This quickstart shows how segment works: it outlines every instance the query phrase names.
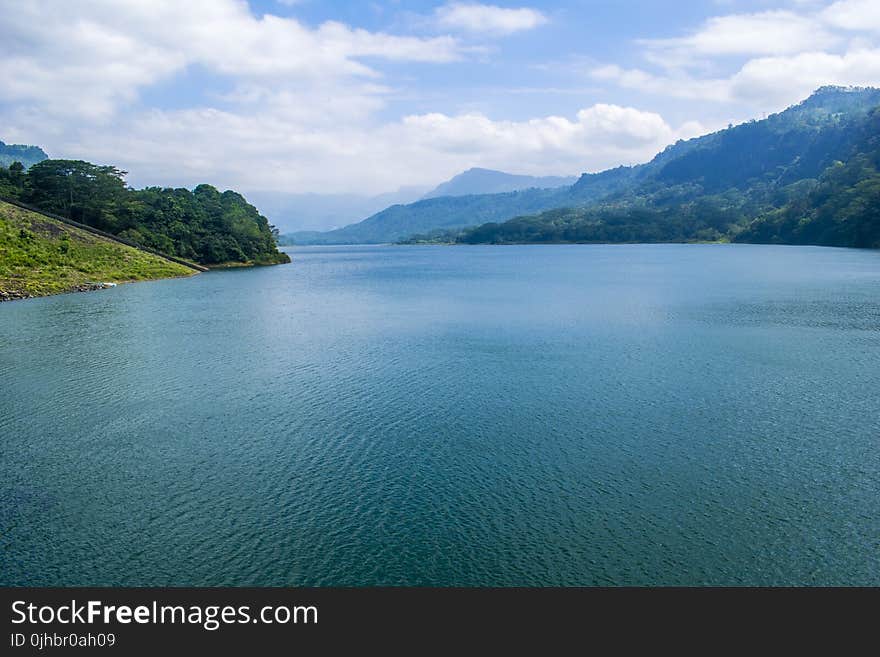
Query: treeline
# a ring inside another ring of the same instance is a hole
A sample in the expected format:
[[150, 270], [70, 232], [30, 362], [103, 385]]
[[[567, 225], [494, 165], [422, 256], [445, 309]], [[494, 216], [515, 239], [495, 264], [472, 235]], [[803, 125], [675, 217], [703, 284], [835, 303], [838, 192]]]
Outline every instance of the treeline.
[[232, 263], [275, 264], [289, 261], [289, 257], [277, 249], [277, 229], [238, 193], [231, 191], [220, 192], [212, 186], [203, 184], [192, 190], [153, 187], [137, 190], [128, 187], [123, 179], [126, 173], [112, 166], [102, 166], [79, 160], [44, 160], [28, 168], [16, 162], [7, 167], [0, 166], [0, 196], [16, 199], [39, 208], [100, 229], [162, 252], [208, 265]]

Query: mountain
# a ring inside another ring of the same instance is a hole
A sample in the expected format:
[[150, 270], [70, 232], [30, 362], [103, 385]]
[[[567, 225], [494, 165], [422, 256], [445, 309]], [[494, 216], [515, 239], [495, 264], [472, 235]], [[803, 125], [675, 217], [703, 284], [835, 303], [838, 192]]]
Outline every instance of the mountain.
[[120, 282], [192, 275], [195, 270], [154, 255], [69, 225], [46, 216], [0, 201], [0, 301], [93, 288], [105, 282]]
[[504, 172], [481, 168], [472, 168], [439, 185], [421, 198], [426, 199], [447, 196], [451, 197], [484, 194], [492, 194], [512, 192], [533, 188], [542, 189], [571, 186], [577, 180], [577, 176], [563, 177], [554, 176], [542, 177], [510, 174]]
[[248, 198], [265, 216], [270, 217], [281, 230], [286, 232], [299, 231], [327, 231], [356, 222], [394, 204], [410, 203], [419, 199], [425, 191], [425, 187], [405, 187], [396, 191], [373, 196], [352, 194], [328, 194], [310, 193], [296, 194], [281, 192], [254, 191], [247, 194]]
[[459, 229], [491, 221], [503, 221], [518, 215], [539, 212], [556, 207], [586, 204], [624, 187], [634, 179], [633, 168], [622, 167], [602, 173], [582, 176], [574, 186], [544, 189], [533, 188], [507, 193], [428, 198], [410, 204], [392, 206], [358, 223], [329, 232], [301, 232], [288, 235], [291, 244], [320, 244], [385, 243], [399, 241], [412, 235]]
[[[486, 169], [472, 168], [439, 185], [421, 197], [421, 201], [447, 197], [474, 196], [465, 202], [452, 200], [439, 202], [419, 203], [419, 194], [412, 195], [415, 188], [403, 188], [397, 192], [373, 197], [305, 195], [295, 199], [293, 207], [281, 208], [261, 200], [266, 196], [250, 194], [260, 208], [280, 223], [287, 216], [296, 217], [295, 221], [303, 230], [281, 236], [281, 243], [318, 244], [361, 242], [365, 243], [394, 241], [420, 231], [464, 226], [508, 216], [524, 211], [539, 211], [556, 203], [554, 194], [546, 194], [543, 190], [571, 186], [577, 177], [539, 177], [514, 175]], [[342, 224], [343, 228], [321, 233], [332, 223]], [[519, 196], [494, 197], [498, 194], [527, 191]], [[362, 224], [345, 224], [366, 217]], [[317, 213], [312, 213], [311, 202], [319, 209]], [[517, 208], [512, 214], [508, 214], [507, 207]]]
[[409, 205], [394, 205], [358, 223], [336, 230], [323, 233], [295, 233], [290, 236], [296, 244], [389, 243], [429, 230], [460, 228], [511, 216], [524, 212], [536, 212], [560, 204], [560, 195], [554, 190], [540, 190], [533, 189], [517, 192], [457, 197], [444, 197], [425, 199]]
[[49, 159], [47, 155], [41, 148], [35, 146], [6, 144], [0, 140], [0, 166], [8, 166], [15, 162], [21, 162], [27, 168], [43, 160]]
[[[705, 203], [755, 218], [758, 212], [778, 206], [797, 181], [817, 178], [830, 164], [852, 155], [858, 131], [855, 125], [880, 103], [880, 90], [871, 88], [822, 87], [801, 103], [761, 121], [755, 120], [669, 146], [648, 163], [582, 175], [573, 186], [551, 189], [530, 189], [504, 194], [484, 194], [456, 197], [440, 197], [389, 208], [359, 223], [325, 233], [293, 234], [295, 242], [305, 244], [376, 243], [398, 241], [414, 237], [416, 241], [453, 240], [463, 229], [487, 223], [501, 223], [518, 217], [563, 209], [570, 221], [577, 211], [591, 218], [602, 202], [605, 212], [622, 212], [624, 207], [656, 210], [689, 203], [699, 198]], [[724, 234], [723, 230], [713, 227], [700, 234]], [[517, 233], [499, 239], [522, 239]], [[486, 229], [478, 233], [489, 240]], [[774, 193], [780, 196], [774, 200], [768, 197]], [[732, 194], [746, 197], [723, 198]]]
[[[500, 223], [491, 223], [435, 238], [468, 243], [735, 241], [866, 247], [880, 247], [880, 89], [823, 87], [801, 103], [764, 120], [751, 122], [671, 146], [646, 165], [630, 169], [630, 183], [592, 204], [579, 207], [562, 207], [531, 216], [522, 216]], [[572, 189], [594, 182], [584, 177]]]

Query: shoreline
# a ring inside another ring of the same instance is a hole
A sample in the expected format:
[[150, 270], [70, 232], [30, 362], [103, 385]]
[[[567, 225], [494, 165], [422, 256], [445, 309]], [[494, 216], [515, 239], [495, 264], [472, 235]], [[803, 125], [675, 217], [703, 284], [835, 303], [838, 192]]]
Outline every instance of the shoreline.
[[236, 269], [273, 266], [284, 264], [289, 264], [289, 262], [273, 263], [223, 263], [216, 265], [206, 266], [204, 271], [193, 270], [192, 273], [176, 276], [166, 276], [144, 279], [134, 279], [78, 284], [68, 289], [45, 293], [33, 293], [22, 291], [0, 289], [0, 303], [9, 303], [61, 295], [102, 291], [120, 285], [125, 285], [135, 283], [147, 283], [157, 281], [190, 278], [208, 272], [217, 270]]
[[136, 283], [147, 283], [162, 280], [167, 280], [189, 278], [202, 273], [194, 270], [193, 273], [188, 275], [174, 276], [169, 276], [147, 279], [136, 279], [113, 281], [89, 284], [80, 284], [68, 289], [44, 293], [31, 293], [25, 292], [0, 290], [0, 303], [8, 303], [49, 297], [62, 295], [102, 291], [108, 289], [118, 286]]

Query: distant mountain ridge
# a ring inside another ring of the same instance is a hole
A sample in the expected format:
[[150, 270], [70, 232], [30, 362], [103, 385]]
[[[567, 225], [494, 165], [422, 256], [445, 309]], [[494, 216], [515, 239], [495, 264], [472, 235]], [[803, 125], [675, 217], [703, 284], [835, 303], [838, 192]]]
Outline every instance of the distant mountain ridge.
[[410, 203], [420, 199], [427, 187], [405, 187], [396, 191], [372, 196], [356, 194], [300, 193], [274, 192], [270, 191], [251, 191], [247, 193], [248, 199], [266, 216], [272, 217], [273, 222], [284, 232], [303, 231], [329, 231], [361, 220], [394, 204]]
[[631, 169], [631, 185], [584, 207], [562, 207], [531, 216], [522, 216], [500, 223], [488, 223], [458, 232], [414, 241], [440, 240], [470, 243], [661, 242], [717, 241], [880, 248], [880, 89], [823, 87], [801, 103], [761, 121], [750, 122], [669, 147], [649, 164]]
[[[748, 198], [737, 198], [737, 212], [757, 214], [759, 207], [745, 207], [747, 202], [771, 208], [767, 195], [803, 180], [816, 179], [829, 165], [852, 156], [854, 144], [861, 138], [857, 126], [880, 102], [880, 89], [828, 87], [821, 87], [803, 102], [760, 121], [754, 120], [710, 134], [670, 145], [648, 163], [582, 175], [573, 186], [553, 189], [530, 189], [511, 193], [432, 198], [384, 210], [359, 223], [330, 232], [295, 235], [301, 244], [379, 243], [399, 241], [416, 235], [429, 240], [438, 235], [448, 241], [448, 234], [481, 224], [498, 224], [517, 217], [564, 209], [569, 213], [604, 203], [608, 205], [646, 204], [656, 208], [662, 205], [729, 193], [735, 196], [745, 194]], [[713, 227], [705, 235], [722, 234]]]
[[[487, 221], [497, 217], [497, 210], [477, 199], [463, 202], [449, 201], [448, 205], [457, 211], [450, 217], [452, 223], [445, 221], [446, 202], [419, 203], [433, 199], [526, 192], [518, 196], [496, 199], [502, 209], [510, 205], [530, 211], [538, 211], [547, 207], [547, 201], [554, 196], [543, 191], [566, 187], [576, 182], [577, 177], [540, 177], [510, 174], [488, 169], [472, 168], [439, 185], [420, 197], [405, 199], [410, 190], [402, 189], [397, 192], [368, 198], [342, 197], [337, 201], [335, 197], [313, 195], [314, 199], [324, 206], [324, 221], [352, 218], [353, 209], [374, 206], [365, 220], [330, 231], [302, 230], [281, 235], [282, 243], [344, 243], [354, 241], [369, 241], [387, 242], [407, 236], [411, 230], [419, 231], [424, 229], [423, 222], [427, 221], [437, 228], [473, 224], [472, 220], [462, 223], [458, 220], [459, 212]], [[396, 216], [403, 216], [407, 211], [401, 209], [415, 205], [426, 214], [424, 221], [416, 221], [413, 226], [405, 217], [398, 226]], [[259, 206], [274, 217], [278, 217], [278, 212], [274, 212], [270, 196], [267, 203], [260, 203], [263, 196], [252, 194]], [[352, 228], [363, 223], [362, 228]]]
[[545, 189], [535, 188], [503, 193], [426, 198], [407, 205], [394, 205], [383, 210], [358, 223], [328, 232], [298, 232], [283, 236], [287, 240], [281, 243], [319, 244], [390, 243], [417, 234], [433, 231], [463, 228], [490, 221], [502, 221], [521, 214], [529, 214], [560, 206], [585, 203], [597, 198], [597, 193], [617, 188], [623, 177], [610, 180], [597, 179], [597, 185], [582, 186], [573, 194], [574, 187], [562, 187]]
[[570, 186], [577, 181], [577, 176], [549, 176], [541, 177], [511, 174], [494, 170], [482, 168], [472, 168], [441, 184], [423, 196], [422, 199], [450, 196], [462, 196], [478, 194], [489, 194], [513, 192], [532, 188], [545, 189]]
[[12, 144], [7, 144], [0, 140], [0, 166], [8, 166], [17, 161], [20, 162], [27, 168], [41, 161], [48, 159], [48, 155], [40, 148], [36, 146]]

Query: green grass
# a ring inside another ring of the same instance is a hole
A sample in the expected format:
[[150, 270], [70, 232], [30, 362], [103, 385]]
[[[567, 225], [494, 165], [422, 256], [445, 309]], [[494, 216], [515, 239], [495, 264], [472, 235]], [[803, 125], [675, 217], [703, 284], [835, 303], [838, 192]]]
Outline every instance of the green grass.
[[73, 227], [40, 214], [24, 210], [0, 201], [0, 291], [15, 296], [43, 296], [76, 290], [78, 286], [96, 282], [127, 282], [193, 275], [193, 270], [159, 257]]

